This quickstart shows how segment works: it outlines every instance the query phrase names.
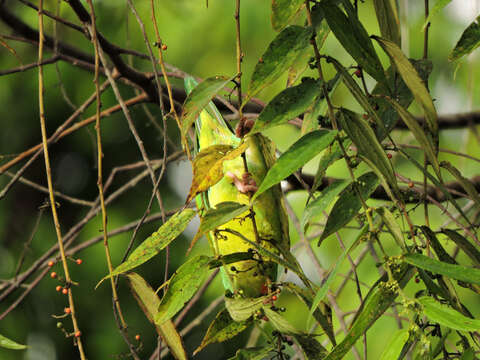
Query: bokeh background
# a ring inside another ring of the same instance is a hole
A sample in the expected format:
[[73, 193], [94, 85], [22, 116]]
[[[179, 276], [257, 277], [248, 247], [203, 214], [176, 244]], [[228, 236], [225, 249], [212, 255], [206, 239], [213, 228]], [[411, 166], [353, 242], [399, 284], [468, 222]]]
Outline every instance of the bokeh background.
[[[207, 9], [205, 1], [177, 0], [158, 2], [157, 13], [160, 33], [167, 46], [165, 61], [186, 72], [201, 78], [235, 74], [235, 44], [234, 1], [209, 0]], [[478, 110], [480, 102], [480, 57], [478, 51], [459, 63], [449, 63], [447, 57], [463, 31], [480, 13], [480, 0], [454, 0], [431, 21], [429, 55], [434, 65], [429, 84], [439, 114], [453, 114]], [[13, 279], [22, 251], [26, 255], [20, 273], [57, 242], [50, 212], [40, 209], [48, 195], [18, 182], [0, 201], [0, 286], [4, 287]], [[0, 360], [28, 359], [33, 360], [72, 359], [78, 357], [76, 349], [57, 327], [54, 315], [61, 315], [67, 303], [66, 297], [54, 291], [57, 282], [47, 276], [0, 324], [0, 334], [30, 346], [28, 350], [17, 352], [0, 348]], [[74, 255], [84, 261], [81, 266], [71, 263], [72, 278], [80, 284], [74, 291], [79, 322], [89, 359], [121, 359], [128, 356], [127, 349], [115, 325], [112, 311], [111, 290], [107, 282], [95, 290], [94, 286], [107, 272], [103, 245], [98, 243]], [[41, 141], [39, 125], [37, 71], [33, 70], [0, 76], [0, 164]], [[73, 197], [94, 201], [97, 195], [95, 128], [89, 126], [63, 139], [50, 148], [55, 189]], [[94, 91], [93, 75], [67, 63], [59, 62], [44, 67], [47, 128], [50, 134], [73, 112], [71, 105], [78, 106]], [[241, 15], [242, 44], [245, 55], [243, 65], [243, 87], [247, 86], [255, 64], [275, 35], [270, 23], [270, 1], [242, 0]], [[95, 0], [98, 29], [114, 43], [146, 53], [145, 43], [137, 23], [125, 1]], [[102, 120], [105, 178], [116, 167], [141, 161], [141, 156], [122, 114], [118, 113]], [[151, 197], [151, 182], [146, 178], [108, 207], [109, 231], [141, 218]], [[413, 59], [423, 55], [423, 1], [399, 0], [404, 50]], [[119, 281], [119, 294], [131, 335], [141, 334], [141, 358], [148, 358], [157, 344], [155, 331], [135, 302], [123, 280]], [[159, 189], [167, 211], [183, 205], [190, 184], [191, 170], [188, 162], [184, 159], [169, 164]], [[160, 159], [163, 154], [163, 136], [147, 117], [141, 106], [131, 108], [135, 124], [151, 159]], [[0, 45], [0, 71], [36, 61], [37, 49], [30, 44], [8, 40], [11, 49]], [[461, 129], [441, 132], [441, 147], [474, 155], [479, 153], [479, 141], [471, 130]], [[395, 319], [385, 315], [368, 333], [369, 359], [377, 359], [396, 329]], [[330, 236], [319, 249], [313, 236], [321, 227], [311, 229], [313, 249], [323, 268], [328, 270], [342, 251], [335, 238]], [[236, 348], [245, 344], [248, 332], [231, 341], [209, 346], [198, 355], [196, 359], [225, 359], [233, 355]], [[171, 246], [170, 273], [184, 261], [186, 251], [198, 225], [195, 220]], [[89, 208], [58, 199], [61, 224], [63, 233], [85, 216]], [[300, 329], [306, 329], [307, 309], [289, 294], [282, 294], [279, 304], [287, 308], [286, 317]], [[163, 283], [165, 258], [163, 253], [137, 269], [155, 288]], [[178, 328], [183, 328], [223, 292], [221, 282], [218, 277]], [[268, 132], [281, 152], [300, 137], [299, 129], [287, 124]], [[379, 276], [375, 259], [367, 256], [357, 269], [364, 293]], [[81, 34], [59, 25], [58, 38], [93, 54], [91, 43]], [[199, 345], [209, 323], [215, 315], [215, 310], [183, 339], [189, 353]], [[337, 302], [345, 312], [355, 310], [359, 304], [354, 283], [349, 281]], [[119, 262], [132, 235], [130, 231], [110, 238], [110, 245], [114, 265]], [[370, 34], [380, 34], [371, 2], [360, 3], [360, 16]], [[73, 245], [80, 244], [101, 234], [101, 219], [98, 215], [82, 229]], [[440, 158], [452, 161], [468, 177], [479, 174], [479, 163], [443, 153]], [[341, 60], [345, 66], [354, 63], [331, 34], [322, 51]], [[9, 9], [35, 28], [38, 14], [18, 1], [10, 0]], [[39, 157], [26, 172], [25, 178], [46, 186], [43, 158]], [[135, 5], [144, 22], [151, 44], [154, 40], [149, 1], [136, 1]], [[300, 247], [295, 253], [310, 278], [317, 283], [322, 280], [305, 251]], [[333, 103], [356, 110], [361, 110], [341, 84], [333, 97]], [[301, 217], [307, 196], [304, 191], [288, 193], [287, 198], [295, 212]], [[398, 172], [415, 180], [421, 180], [421, 175], [406, 163], [394, 158]], [[175, 121], [168, 120], [167, 135], [177, 147], [168, 146], [169, 155], [180, 148]], [[284, 87], [286, 79], [281, 78], [259, 95], [266, 102]], [[142, 226], [137, 236], [136, 244], [149, 236], [162, 222], [156, 221]], [[110, 191], [137, 174], [139, 170], [128, 170], [117, 175]], [[327, 175], [347, 178], [346, 168], [340, 163], [331, 167]], [[446, 219], [438, 209], [432, 207], [432, 227], [439, 227]], [[107, 89], [102, 97], [103, 109], [115, 104], [113, 92]], [[143, 71], [151, 71], [151, 62], [132, 58], [132, 65]], [[78, 24], [67, 3], [61, 3], [60, 15]], [[394, 135], [401, 143], [415, 143], [410, 133], [397, 131]], [[0, 307], [1, 314], [23, 292], [17, 289]], [[348, 229], [341, 232], [344, 242], [349, 243], [358, 230]], [[193, 253], [209, 253], [207, 242], [202, 238]], [[147, 104], [148, 109], [161, 125], [160, 112], [156, 106]], [[122, 94], [126, 99], [135, 95], [131, 87], [120, 86]], [[11, 180], [8, 174], [1, 174], [0, 190]], [[305, 167], [305, 173], [314, 173], [317, 158]], [[0, 21], [0, 36], [10, 34], [11, 30]], [[45, 1], [45, 8], [55, 12], [57, 1]], [[298, 241], [299, 235], [291, 223], [292, 245]], [[53, 21], [46, 19], [46, 33], [53, 33]], [[406, 289], [409, 295], [419, 289], [413, 283]], [[470, 305], [476, 305], [469, 293], [462, 292]], [[95, 114], [92, 105], [81, 118]], [[343, 280], [340, 275], [331, 288], [336, 289]], [[386, 250], [395, 248], [389, 238], [385, 243]], [[181, 80], [172, 79], [174, 86], [182, 88]], [[347, 273], [350, 265], [345, 261], [341, 272]], [[62, 321], [68, 330], [71, 326], [70, 319]], [[421, 220], [423, 209], [413, 212]], [[327, 67], [327, 77], [333, 77], [333, 70]], [[151, 213], [160, 211], [155, 201]], [[381, 60], [388, 66], [387, 57], [382, 55]], [[53, 270], [63, 272], [59, 264]], [[351, 255], [358, 256], [360, 248]], [[478, 315], [478, 307], [471, 310]]]

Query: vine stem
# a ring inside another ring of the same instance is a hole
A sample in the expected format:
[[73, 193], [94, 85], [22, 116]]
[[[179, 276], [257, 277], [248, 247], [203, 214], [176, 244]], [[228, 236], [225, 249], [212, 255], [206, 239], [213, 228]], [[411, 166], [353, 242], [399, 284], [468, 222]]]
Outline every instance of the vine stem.
[[[66, 258], [62, 236], [56, 205], [51, 173], [51, 167], [49, 157], [47, 142], [47, 136], [45, 115], [44, 96], [43, 98], [44, 90], [43, 67], [42, 63], [43, 59], [44, 31], [43, 18], [43, 0], [39, 0], [38, 13], [39, 38], [38, 45], [38, 63], [39, 61], [38, 72], [39, 112], [42, 141], [46, 173], [49, 192], [49, 198], [60, 253], [65, 276], [69, 306], [71, 310], [71, 316], [75, 335], [80, 334], [75, 308], [71, 284], [71, 279]], [[81, 336], [76, 337], [76, 342], [79, 352], [81, 360], [85, 360], [86, 358], [83, 347]]]
[[[100, 60], [99, 57], [98, 42], [96, 34], [96, 17], [92, 0], [87, 0], [91, 11], [91, 38], [94, 46], [95, 58], [95, 72], [94, 76], [96, 103], [96, 121], [95, 125], [97, 144], [97, 185], [99, 194], [102, 216], [103, 242], [109, 274], [113, 273], [113, 267], [108, 243], [107, 220], [107, 212], [105, 202], [103, 187], [103, 155], [101, 135], [101, 124], [100, 120], [101, 104], [100, 92], [99, 75]], [[126, 329], [127, 325], [122, 312], [114, 278], [111, 275], [110, 279], [112, 290], [113, 299], [120, 321], [122, 328]]]
[[185, 135], [183, 134], [180, 119], [176, 111], [173, 96], [172, 89], [167, 73], [163, 57], [164, 45], [160, 36], [160, 35], [156, 18], [154, 0], [150, 0], [151, 8], [151, 15], [156, 37], [156, 41], [158, 48], [158, 62], [160, 66], [163, 77], [167, 88], [168, 96], [170, 104], [170, 112], [173, 113], [176, 122], [178, 127], [181, 134], [181, 139], [187, 153], [187, 157], [191, 160], [191, 156], [189, 147], [187, 143]]

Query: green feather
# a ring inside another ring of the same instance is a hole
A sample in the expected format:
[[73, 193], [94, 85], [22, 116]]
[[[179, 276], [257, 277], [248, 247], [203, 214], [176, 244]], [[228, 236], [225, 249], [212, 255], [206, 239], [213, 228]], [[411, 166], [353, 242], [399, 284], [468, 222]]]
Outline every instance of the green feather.
[[[261, 246], [276, 254], [284, 253], [289, 250], [288, 221], [281, 189], [279, 185], [273, 187], [258, 197], [253, 208]], [[246, 260], [227, 265], [222, 272], [225, 288], [246, 297], [257, 297], [265, 294], [268, 284], [277, 280], [277, 264], [264, 258], [257, 260]], [[196, 153], [212, 145], [230, 145], [236, 147], [240, 144], [241, 139], [237, 138], [211, 101], [197, 119], [195, 125], [195, 131], [197, 139]], [[256, 241], [252, 222], [248, 212], [245, 213], [218, 228], [216, 233], [211, 233], [207, 236], [216, 255], [225, 255], [237, 252], [254, 251], [250, 244], [234, 234], [220, 231], [225, 228], [241, 234], [251, 241]], [[260, 134], [255, 134], [245, 139], [249, 146], [246, 152], [246, 156], [248, 171], [257, 184], [261, 183], [267, 172], [275, 161], [275, 147], [269, 139]], [[197, 205], [202, 208], [214, 207], [221, 202], [230, 201], [242, 204], [249, 204], [249, 196], [239, 191], [230, 177], [225, 175], [218, 183], [210, 187], [206, 194], [197, 195]], [[223, 162], [223, 174], [231, 173], [241, 179], [245, 171], [242, 157]], [[188, 93], [192, 91], [196, 84], [192, 78], [185, 78], [185, 87]]]

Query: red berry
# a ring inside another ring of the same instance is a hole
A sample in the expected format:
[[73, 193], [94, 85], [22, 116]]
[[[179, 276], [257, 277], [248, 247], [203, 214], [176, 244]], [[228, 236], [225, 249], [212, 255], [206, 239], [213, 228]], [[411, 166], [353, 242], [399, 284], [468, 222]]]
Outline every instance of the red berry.
[[138, 342], [139, 341], [141, 337], [138, 333], [136, 336], [135, 334], [135, 338]]
[[56, 291], [59, 292], [62, 290], [62, 286], [58, 285], [57, 287], [56, 285]]
[[275, 295], [273, 295], [272, 298], [273, 301], [276, 301], [277, 300], [277, 296]]
[[387, 154], [388, 159], [391, 159], [392, 158], [392, 154], [390, 153]]
[[369, 118], [368, 114], [364, 114], [362, 115], [363, 119], [367, 120]]
[[76, 259], [76, 263], [77, 265], [81, 265], [83, 262], [83, 260], [81, 259]]
[[166, 44], [162, 44], [161, 50], [162, 49], [163, 51], [167, 50], [167, 45]]
[[49, 267], [53, 267], [54, 263], [53, 261], [49, 261], [48, 264]]
[[361, 73], [362, 74], [360, 69], [357, 69], [354, 73], [357, 77], [361, 77]]
[[64, 311], [66, 314], [70, 314], [71, 313], [71, 309], [68, 307], [67, 306], [64, 310]]
[[75, 332], [74, 336], [77, 338], [79, 338], [81, 336], [81, 332], [80, 331], [76, 331], [78, 332]]
[[417, 278], [415, 278], [415, 282], [418, 283], [420, 282], [420, 280], [417, 276]]
[[410, 188], [413, 188], [414, 187], [414, 183], [410, 181], [408, 184], [409, 189]]
[[62, 294], [67, 295], [68, 293], [68, 289], [67, 288], [63, 288], [62, 290]]
[[57, 277], [57, 273], [56, 272], [52, 272], [50, 275], [51, 278], [54, 279]]

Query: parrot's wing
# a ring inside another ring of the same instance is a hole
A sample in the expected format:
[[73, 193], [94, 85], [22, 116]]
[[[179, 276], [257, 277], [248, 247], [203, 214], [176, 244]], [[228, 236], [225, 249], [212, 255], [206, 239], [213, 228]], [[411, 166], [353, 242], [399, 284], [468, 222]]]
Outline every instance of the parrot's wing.
[[[286, 251], [290, 251], [289, 225], [289, 221], [286, 209], [284, 195], [279, 184], [269, 189], [273, 194], [273, 197], [277, 203], [274, 205], [278, 210], [279, 217], [281, 228], [282, 238], [278, 246], [281, 248], [282, 252]], [[268, 170], [272, 167], [276, 160], [275, 146], [272, 141], [268, 138], [260, 134], [256, 134], [255, 136], [258, 137], [258, 141], [262, 150], [263, 155], [266, 167]]]

